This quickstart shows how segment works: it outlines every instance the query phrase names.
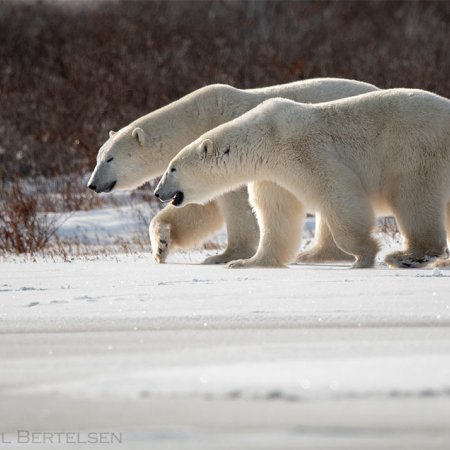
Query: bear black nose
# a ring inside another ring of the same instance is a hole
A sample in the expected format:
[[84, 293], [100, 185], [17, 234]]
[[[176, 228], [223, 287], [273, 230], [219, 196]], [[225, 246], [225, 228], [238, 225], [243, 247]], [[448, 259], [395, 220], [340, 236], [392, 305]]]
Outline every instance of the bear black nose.
[[96, 185], [91, 184], [87, 186], [89, 187], [88, 188], [94, 191], [96, 190]]
[[159, 193], [155, 192], [154, 194], [158, 199], [160, 197]]

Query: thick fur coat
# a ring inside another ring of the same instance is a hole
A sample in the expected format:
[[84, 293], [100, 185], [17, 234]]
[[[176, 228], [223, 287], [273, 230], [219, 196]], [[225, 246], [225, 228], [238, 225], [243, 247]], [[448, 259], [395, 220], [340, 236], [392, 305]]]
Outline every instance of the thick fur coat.
[[[241, 90], [225, 85], [212, 85], [198, 90], [160, 109], [138, 119], [116, 133], [112, 132], [110, 138], [99, 150], [96, 167], [88, 183], [89, 187], [97, 192], [108, 192], [121, 189], [133, 189], [162, 174], [170, 161], [179, 150], [210, 129], [236, 118], [269, 98], [282, 97], [307, 103], [315, 103], [342, 98], [376, 90], [376, 86], [352, 80], [321, 78], [250, 90]], [[164, 262], [170, 250], [176, 248], [188, 248], [200, 243], [223, 226], [225, 220], [228, 236], [228, 246], [224, 253], [207, 258], [206, 263], [222, 263], [239, 258], [249, 258], [255, 254], [259, 241], [259, 232], [256, 220], [248, 201], [248, 192], [245, 186], [233, 192], [229, 192], [209, 203], [201, 206], [188, 206], [182, 210], [169, 206], [156, 215], [150, 226], [150, 236], [153, 254], [157, 262]], [[299, 258], [305, 261], [341, 260], [349, 257], [337, 248], [326, 224], [322, 221], [317, 229], [317, 247]], [[290, 194], [278, 185], [271, 184], [268, 188], [272, 196], [287, 198]]]
[[[206, 133], [184, 149], [172, 160], [155, 193], [165, 201], [177, 195], [179, 205], [205, 202], [250, 182], [250, 199], [256, 209], [262, 236], [257, 253], [252, 258], [231, 262], [232, 267], [282, 266], [294, 260], [299, 245], [301, 224], [307, 210], [320, 212], [339, 248], [356, 259], [355, 268], [372, 267], [379, 247], [371, 234], [377, 214], [391, 214], [395, 216], [405, 241], [405, 250], [387, 255], [386, 262], [394, 267], [420, 267], [435, 259], [448, 257], [446, 235], [450, 227], [448, 209], [450, 198], [450, 101], [433, 93], [410, 89], [392, 89], [314, 105], [302, 104], [283, 99], [268, 100], [242, 116]], [[273, 194], [267, 183], [274, 183], [290, 193], [285, 206], [283, 198]]]

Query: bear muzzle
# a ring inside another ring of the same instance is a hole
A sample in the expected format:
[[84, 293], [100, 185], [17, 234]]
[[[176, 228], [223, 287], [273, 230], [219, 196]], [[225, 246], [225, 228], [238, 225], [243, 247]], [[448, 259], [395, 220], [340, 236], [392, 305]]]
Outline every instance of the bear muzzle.
[[96, 185], [92, 183], [91, 182], [88, 186], [88, 188], [96, 192], [97, 193], [108, 193], [112, 191], [115, 186], [117, 182], [116, 180], [102, 185]]
[[165, 202], [172, 200], [172, 205], [176, 206], [180, 206], [183, 202], [184, 198], [184, 193], [181, 191], [170, 191], [164, 192], [162, 188], [157, 188], [154, 193], [156, 197], [160, 199], [160, 201]]

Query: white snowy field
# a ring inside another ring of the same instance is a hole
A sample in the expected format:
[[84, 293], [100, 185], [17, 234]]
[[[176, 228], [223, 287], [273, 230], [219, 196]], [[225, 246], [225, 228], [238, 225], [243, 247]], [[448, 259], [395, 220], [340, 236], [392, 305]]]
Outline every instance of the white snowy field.
[[[289, 269], [231, 270], [223, 267], [197, 265], [204, 255], [198, 252], [191, 257], [179, 254], [167, 265], [155, 265], [148, 254], [66, 262], [5, 262], [0, 265], [0, 448], [76, 448], [177, 449], [421, 449], [450, 449], [450, 271], [390, 270], [380, 266], [370, 270], [350, 270], [343, 266], [293, 266]], [[37, 430], [36, 442], [43, 442], [42, 432], [77, 432], [80, 444], [17, 444], [17, 430]], [[89, 432], [120, 433], [121, 444], [85, 444]]]
[[[289, 269], [231, 270], [223, 266], [200, 266], [206, 251], [173, 254], [168, 265], [156, 265], [149, 255], [75, 258], [68, 262], [9, 258], [0, 263], [0, 448], [95, 448], [212, 450], [217, 449], [420, 449], [450, 449], [450, 270], [389, 270], [380, 263], [371, 270], [349, 270], [345, 265], [293, 266]], [[68, 215], [58, 231], [60, 238], [83, 238], [86, 245], [105, 246], [104, 256], [118, 237], [124, 241], [135, 233], [146, 233], [142, 218], [154, 214], [148, 206], [142, 209], [117, 207]], [[384, 246], [381, 256], [399, 245], [394, 239], [381, 235]], [[304, 237], [311, 238], [314, 221], [309, 219]], [[215, 242], [223, 245], [223, 233]]]

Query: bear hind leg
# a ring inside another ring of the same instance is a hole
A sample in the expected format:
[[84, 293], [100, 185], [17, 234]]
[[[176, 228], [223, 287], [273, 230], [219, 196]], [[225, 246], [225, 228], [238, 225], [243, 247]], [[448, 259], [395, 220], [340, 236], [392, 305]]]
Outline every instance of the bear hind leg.
[[[450, 242], [450, 203], [447, 203], [446, 208], [446, 225], [447, 237], [447, 241]], [[450, 266], [450, 258], [446, 258], [444, 259], [440, 259], [435, 263], [435, 267], [449, 268]]]
[[406, 245], [406, 249], [401, 251], [397, 251], [387, 255], [385, 261], [390, 267], [397, 268], [421, 268], [442, 259], [448, 258], [448, 251], [446, 237], [444, 210], [433, 194], [427, 196], [423, 191], [419, 197], [410, 193], [398, 197], [402, 198], [392, 207], [401, 232], [404, 237]]

